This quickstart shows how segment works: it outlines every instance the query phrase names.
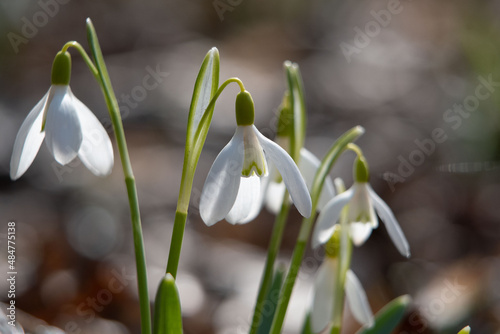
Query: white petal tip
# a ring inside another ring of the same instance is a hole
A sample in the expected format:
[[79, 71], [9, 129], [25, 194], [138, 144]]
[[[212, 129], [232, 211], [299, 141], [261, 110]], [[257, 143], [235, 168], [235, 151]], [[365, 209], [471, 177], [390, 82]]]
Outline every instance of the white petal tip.
[[363, 127], [359, 125], [355, 127], [357, 128], [356, 129], [360, 134], [364, 134], [365, 132], [365, 131], [364, 127]]
[[219, 221], [207, 220], [206, 220], [202, 218], [203, 221], [207, 227], [210, 227], [217, 223]]

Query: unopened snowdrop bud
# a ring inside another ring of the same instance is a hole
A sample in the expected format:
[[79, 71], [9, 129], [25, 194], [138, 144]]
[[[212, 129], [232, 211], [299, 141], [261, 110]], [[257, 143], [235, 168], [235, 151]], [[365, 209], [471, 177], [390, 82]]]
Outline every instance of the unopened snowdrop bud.
[[279, 115], [277, 127], [277, 138], [289, 138], [292, 136], [293, 128], [293, 113], [290, 107], [290, 98], [288, 90], [283, 96], [283, 100], [280, 106], [279, 111]]
[[59, 51], [54, 60], [52, 68], [52, 74], [51, 81], [52, 85], [69, 85], [71, 76], [71, 57], [69, 52], [65, 52]]
[[[294, 115], [290, 103], [291, 96], [288, 90], [284, 94], [282, 102], [279, 108], [279, 114], [277, 122], [277, 133], [275, 142], [285, 150], [289, 154], [291, 154], [291, 142], [294, 135]], [[282, 181], [281, 175], [277, 172], [272, 164], [270, 167], [270, 179], [267, 180], [265, 194], [264, 198], [267, 209], [274, 214], [278, 214], [282, 206], [285, 190], [285, 186]], [[315, 175], [321, 163], [321, 161], [312, 153], [302, 146], [300, 150], [300, 155], [296, 162], [309, 190], [311, 191]], [[319, 201], [317, 205], [317, 210], [321, 210], [326, 204], [335, 194], [332, 181], [329, 176], [325, 182]]]

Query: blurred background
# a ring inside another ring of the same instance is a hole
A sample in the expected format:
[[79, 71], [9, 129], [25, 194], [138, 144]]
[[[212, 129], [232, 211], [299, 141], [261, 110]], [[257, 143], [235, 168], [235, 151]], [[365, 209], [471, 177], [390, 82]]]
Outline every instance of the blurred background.
[[[207, 51], [216, 45], [221, 55], [221, 82], [232, 75], [241, 78], [255, 99], [257, 127], [268, 137], [274, 136], [277, 110], [286, 87], [282, 64], [287, 59], [298, 63], [303, 74], [308, 114], [306, 147], [321, 158], [338, 136], [358, 123], [367, 129], [359, 142], [371, 166], [373, 188], [392, 207], [411, 245], [412, 256], [408, 261], [399, 255], [382, 225], [364, 245], [354, 250], [352, 267], [365, 287], [374, 312], [398, 295], [409, 294], [415, 299], [404, 321], [395, 333], [453, 333], [470, 324], [474, 334], [500, 333], [500, 173], [500, 1], [422, 0], [299, 1], [229, 0], [192, 1], [128, 0], [114, 1], [18, 0], [0, 2], [0, 208], [1, 278], [7, 273], [6, 233], [8, 221], [16, 221], [17, 261], [16, 303], [18, 319], [29, 333], [59, 333], [55, 326], [68, 333], [139, 333], [139, 315], [129, 213], [118, 153], [112, 175], [103, 179], [94, 176], [76, 160], [64, 168], [55, 162], [44, 145], [27, 173], [14, 183], [9, 179], [9, 163], [15, 136], [26, 115], [49, 88], [52, 59], [66, 41], [76, 40], [86, 47], [85, 18], [93, 18], [120, 105], [139, 192], [152, 298], [166, 265], [181, 172], [187, 115], [196, 74]], [[244, 334], [249, 324], [274, 217], [264, 209], [256, 221], [237, 227], [223, 221], [207, 229], [196, 210], [203, 183], [214, 158], [234, 133], [234, 103], [237, 87], [228, 87], [217, 104], [209, 135], [197, 170], [178, 278], [186, 334]], [[308, 306], [314, 274], [323, 257], [321, 251], [308, 250], [289, 309], [284, 334], [299, 333]], [[78, 54], [73, 53], [72, 90], [97, 116], [113, 135], [102, 94]], [[300, 215], [292, 209], [279, 261], [287, 264], [300, 226]], [[332, 172], [333, 177], [342, 177], [350, 187], [353, 155], [345, 153]], [[354, 333], [359, 327], [347, 310], [345, 333]], [[7, 302], [7, 279], [0, 279], [0, 300]], [[144, 78], [155, 78], [145, 86]]]

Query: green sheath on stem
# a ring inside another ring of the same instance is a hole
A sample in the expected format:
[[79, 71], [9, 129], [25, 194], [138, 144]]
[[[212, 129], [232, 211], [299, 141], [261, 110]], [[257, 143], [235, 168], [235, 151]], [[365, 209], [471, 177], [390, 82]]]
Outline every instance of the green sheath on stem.
[[[103, 92], [113, 126], [123, 169], [129, 202], [131, 216], [135, 255], [137, 271], [137, 275], [141, 316], [141, 334], [151, 334], [151, 316], [147, 278], [146, 261], [139, 206], [134, 176], [129, 156], [122, 122], [117, 100], [115, 96], [94, 27], [90, 19], [87, 19], [87, 35], [93, 58], [95, 62], [95, 68], [88, 66], [100, 84]], [[89, 59], [85, 59], [88, 65]], [[65, 48], [73, 45], [69, 44]]]

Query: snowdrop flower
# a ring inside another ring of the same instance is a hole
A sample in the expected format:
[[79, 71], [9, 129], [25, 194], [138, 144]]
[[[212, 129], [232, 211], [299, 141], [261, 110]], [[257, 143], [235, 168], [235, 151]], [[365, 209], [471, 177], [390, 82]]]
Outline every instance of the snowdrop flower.
[[233, 224], [241, 224], [249, 222], [257, 215], [261, 208], [261, 177], [268, 175], [268, 161], [277, 168], [299, 212], [305, 217], [309, 217], [311, 213], [311, 199], [305, 183], [298, 168], [288, 153], [278, 145], [261, 134], [254, 125], [254, 105], [250, 92], [244, 91], [238, 94], [236, 100], [236, 115], [237, 129], [231, 140], [223, 149], [216, 158], [210, 170], [203, 188], [200, 201], [200, 215], [208, 227], [225, 218], [229, 222]]
[[[313, 300], [310, 313], [311, 319], [311, 328], [314, 333], [320, 333], [329, 325], [332, 320], [334, 302], [336, 298], [335, 294], [335, 290], [337, 275], [339, 268], [338, 258], [327, 255], [319, 269], [314, 283]], [[353, 272], [349, 269], [346, 274], [345, 283], [345, 294], [348, 305], [355, 319], [360, 323], [367, 327], [372, 327], [374, 323], [374, 318], [365, 292], [359, 280]]]
[[28, 115], [21, 127], [16, 138], [10, 164], [10, 176], [12, 180], [16, 180], [26, 172], [36, 156], [44, 139], [48, 149], [58, 163], [62, 165], [66, 165], [78, 156], [85, 166], [93, 173], [98, 176], [105, 176], [111, 173], [113, 165], [113, 155], [112, 144], [106, 131], [92, 112], [79, 100], [73, 94], [69, 86], [71, 71], [71, 58], [68, 52], [59, 52], [55, 57], [52, 69], [52, 84], [48, 92], [35, 106]]
[[349, 189], [343, 193], [336, 196], [328, 203], [319, 215], [313, 234], [313, 247], [326, 243], [333, 234], [334, 227], [344, 206], [348, 205], [348, 219], [350, 226], [350, 233], [353, 243], [358, 246], [364, 243], [370, 235], [372, 230], [378, 226], [378, 221], [375, 211], [376, 211], [384, 223], [391, 238], [396, 247], [403, 256], [410, 257], [409, 245], [395, 217], [391, 210], [387, 205], [373, 190], [369, 184], [369, 172], [367, 163], [363, 156], [358, 156], [354, 165], [354, 185]]

